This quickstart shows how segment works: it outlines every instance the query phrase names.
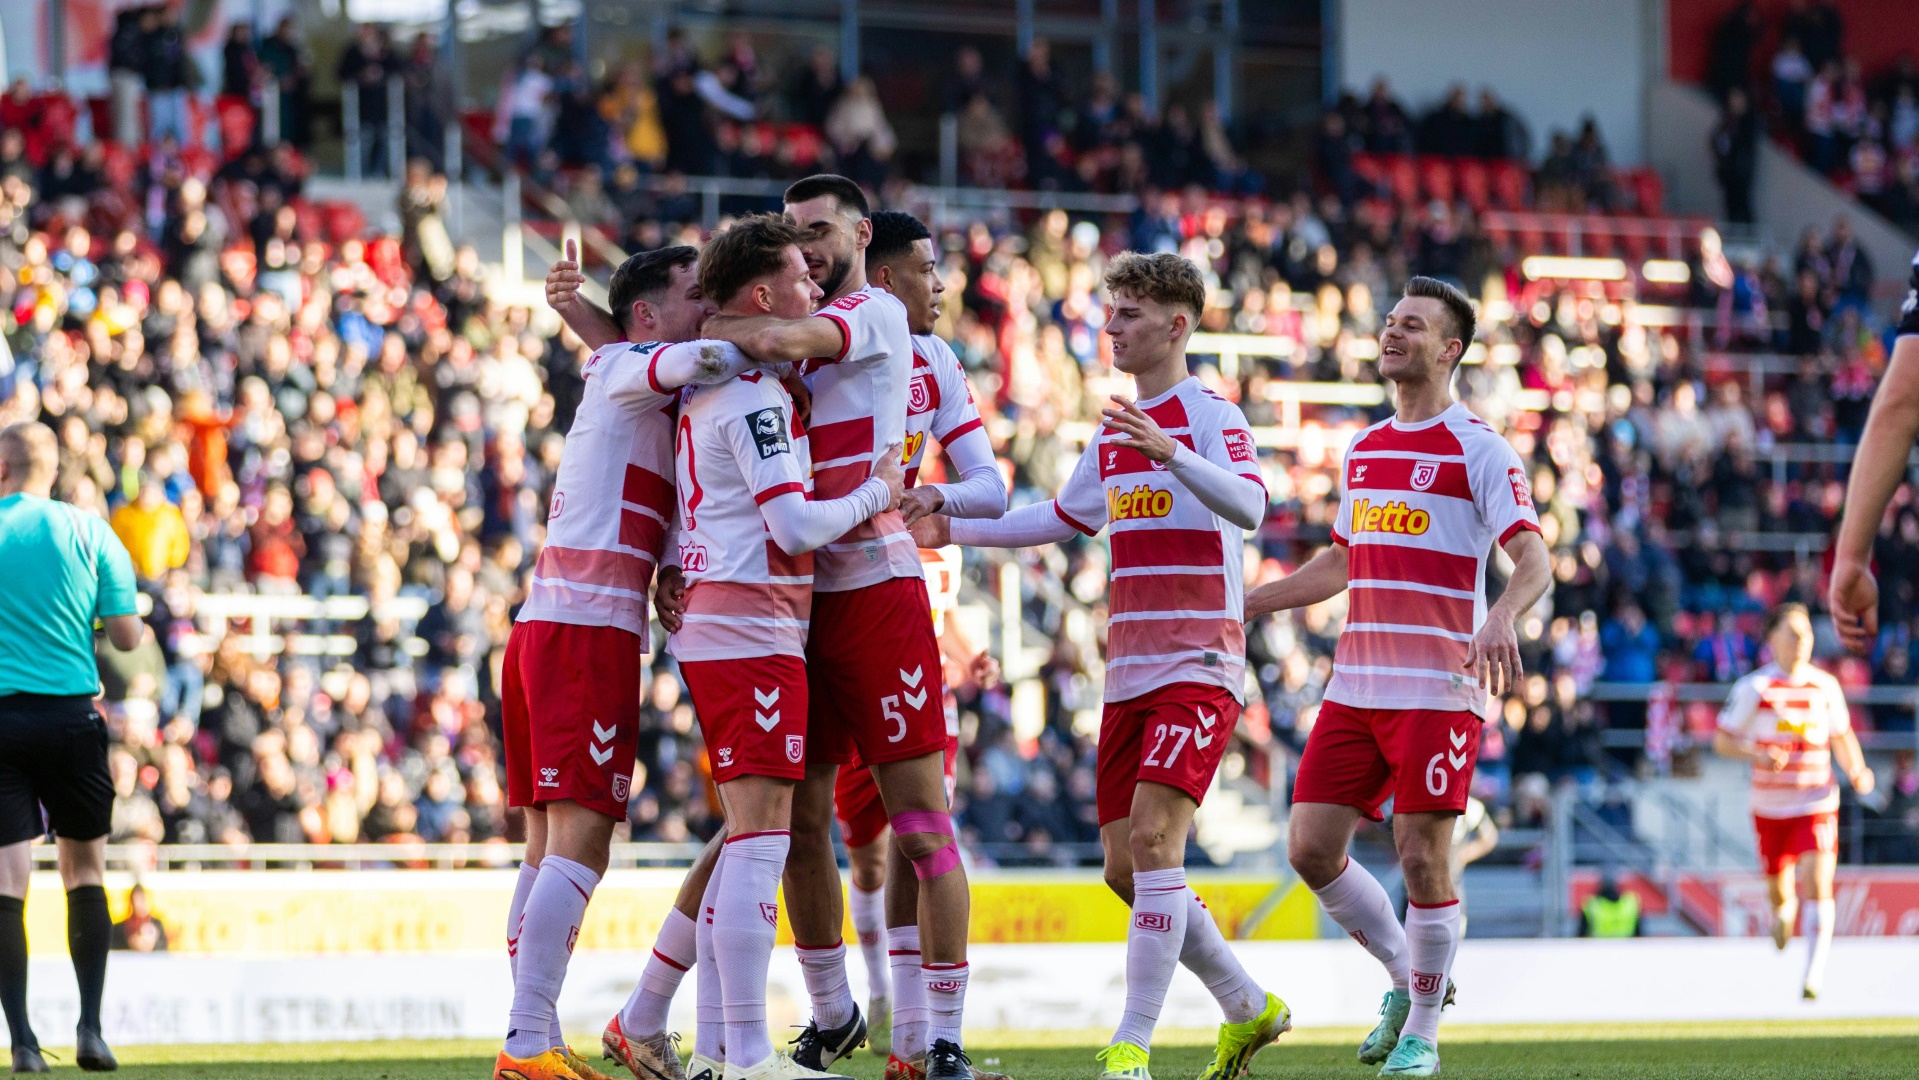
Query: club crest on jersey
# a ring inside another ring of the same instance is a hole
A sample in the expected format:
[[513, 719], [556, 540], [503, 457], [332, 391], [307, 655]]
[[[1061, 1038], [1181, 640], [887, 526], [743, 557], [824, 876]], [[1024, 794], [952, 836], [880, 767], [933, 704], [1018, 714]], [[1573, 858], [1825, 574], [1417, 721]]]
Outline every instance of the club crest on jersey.
[[630, 777], [624, 774], [614, 774], [611, 785], [611, 793], [614, 801], [625, 802], [630, 794]]
[[1376, 504], [1369, 499], [1357, 499], [1353, 504], [1351, 527], [1353, 533], [1378, 532], [1411, 535], [1423, 535], [1430, 529], [1431, 521], [1428, 511], [1411, 509], [1404, 501]]
[[1411, 487], [1415, 490], [1424, 492], [1431, 489], [1439, 474], [1440, 466], [1438, 462], [1420, 460], [1414, 462], [1411, 472], [1410, 481]]
[[908, 409], [909, 413], [920, 413], [928, 411], [932, 408], [932, 400], [931, 379], [925, 375], [913, 379], [910, 383]]
[[804, 736], [796, 734], [790, 734], [785, 737], [785, 745], [786, 755], [789, 761], [796, 764], [802, 762], [804, 755]]
[[1128, 519], [1163, 518], [1169, 515], [1173, 507], [1173, 494], [1169, 491], [1155, 488], [1146, 484], [1141, 484], [1128, 491], [1108, 488], [1109, 520], [1115, 522]]
[[766, 459], [778, 454], [790, 452], [784, 414], [778, 407], [769, 407], [747, 415], [746, 419], [761, 459]]

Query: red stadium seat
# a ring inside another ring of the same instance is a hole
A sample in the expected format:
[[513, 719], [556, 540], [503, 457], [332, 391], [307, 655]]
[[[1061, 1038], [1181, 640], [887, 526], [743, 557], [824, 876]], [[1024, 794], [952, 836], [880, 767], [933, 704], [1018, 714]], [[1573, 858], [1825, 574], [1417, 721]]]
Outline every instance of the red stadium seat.
[[1591, 257], [1611, 257], [1615, 252], [1616, 236], [1612, 221], [1602, 215], [1586, 215], [1579, 220], [1579, 234], [1581, 254]]
[[1491, 173], [1486, 162], [1475, 158], [1464, 158], [1457, 161], [1457, 182], [1460, 196], [1477, 213], [1483, 213], [1491, 204]]
[[102, 170], [107, 187], [124, 191], [132, 190], [137, 164], [134, 154], [130, 149], [108, 139], [102, 143]]
[[365, 216], [356, 205], [346, 202], [333, 201], [321, 204], [320, 208], [325, 224], [325, 236], [331, 243], [338, 245], [361, 235], [367, 224]]
[[1453, 159], [1446, 157], [1427, 155], [1417, 159], [1421, 191], [1426, 199], [1452, 203], [1456, 192], [1456, 179]]
[[1631, 175], [1632, 190], [1641, 215], [1651, 217], [1664, 216], [1663, 203], [1664, 191], [1663, 180], [1655, 169], [1642, 168], [1633, 171]]
[[1517, 210], [1526, 208], [1528, 202], [1529, 174], [1522, 164], [1512, 161], [1499, 161], [1492, 166], [1493, 197], [1495, 204], [1504, 209]]
[[1415, 206], [1419, 200], [1419, 178], [1415, 159], [1410, 155], [1392, 155], [1386, 158], [1387, 176], [1391, 197], [1400, 206]]
[[1374, 193], [1383, 195], [1386, 190], [1386, 169], [1381, 157], [1368, 153], [1353, 154], [1352, 165], [1354, 172]]
[[214, 107], [217, 121], [223, 160], [230, 160], [240, 154], [251, 144], [255, 127], [255, 111], [245, 98], [231, 95], [222, 95], [216, 98]]

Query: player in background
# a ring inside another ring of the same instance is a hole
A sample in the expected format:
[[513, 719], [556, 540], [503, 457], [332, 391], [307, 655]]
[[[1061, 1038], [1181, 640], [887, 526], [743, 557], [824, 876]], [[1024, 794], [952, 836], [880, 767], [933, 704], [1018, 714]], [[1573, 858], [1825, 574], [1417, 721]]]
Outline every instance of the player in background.
[[1752, 813], [1773, 916], [1772, 936], [1776, 946], [1783, 951], [1791, 938], [1799, 901], [1795, 878], [1803, 881], [1811, 903], [1806, 907], [1804, 931], [1810, 942], [1801, 995], [1810, 1001], [1819, 995], [1837, 918], [1833, 890], [1836, 869], [1839, 791], [1832, 767], [1835, 757], [1857, 794], [1870, 795], [1875, 782], [1850, 723], [1849, 708], [1838, 680], [1811, 664], [1814, 634], [1806, 607], [1788, 602], [1774, 611], [1766, 628], [1770, 662], [1734, 683], [1712, 741], [1716, 753], [1752, 763]]
[[682, 384], [729, 379], [750, 366], [736, 348], [715, 342], [686, 344], [712, 310], [698, 290], [695, 250], [679, 246], [636, 255], [617, 269], [608, 290], [624, 340], [600, 343], [582, 368], [586, 385], [551, 498], [545, 544], [536, 561], [531, 587], [508, 642], [502, 684], [509, 804], [527, 810], [527, 852], [509, 909], [508, 948], [514, 983], [508, 1035], [495, 1069], [498, 1080], [589, 1080], [598, 1075], [563, 1043], [554, 1006], [587, 904], [606, 867], [613, 825], [624, 817], [636, 747], [642, 654], [648, 646], [648, 592], [673, 512], [671, 469], [672, 396]]
[[[1343, 498], [1330, 545], [1284, 579], [1255, 589], [1246, 600], [1246, 619], [1321, 602], [1348, 589], [1350, 606], [1321, 710], [1300, 762], [1290, 825], [1290, 862], [1336, 922], [1385, 965], [1393, 984], [1382, 1005], [1382, 1019], [1358, 1050], [1361, 1062], [1384, 1063], [1380, 1075], [1438, 1075], [1437, 1029], [1461, 922], [1450, 870], [1454, 819], [1466, 806], [1489, 695], [1502, 695], [1521, 675], [1513, 620], [1536, 604], [1549, 582], [1550, 560], [1539, 531], [1525, 472], [1513, 448], [1451, 396], [1451, 379], [1473, 335], [1475, 315], [1463, 292], [1435, 279], [1414, 276], [1380, 332], [1380, 373], [1396, 387], [1396, 415], [1358, 433], [1344, 460]], [[1403, 929], [1382, 886], [1346, 853], [1361, 815], [1377, 822], [1386, 799], [1394, 800], [1393, 830], [1409, 902]], [[1497, 542], [1516, 566], [1499, 600], [1488, 608], [1482, 589], [1486, 556]]]
[[[872, 769], [895, 837], [920, 883], [921, 972], [932, 1016], [927, 1071], [934, 1080], [962, 1080], [970, 1074], [959, 1031], [967, 981], [968, 892], [951, 821], [942, 771], [946, 733], [937, 685], [942, 663], [930, 622], [919, 555], [899, 513], [890, 509], [816, 551], [812, 626], [807, 648], [809, 699], [807, 776], [795, 792], [785, 896], [814, 1016], [797, 1041], [796, 1061], [821, 1070], [865, 1042], [867, 1023], [851, 996], [845, 973], [839, 872], [829, 842], [837, 769], [857, 758]], [[825, 296], [817, 313], [804, 319], [716, 316], [702, 328], [707, 336], [732, 341], [760, 362], [796, 364], [810, 395], [809, 432], [817, 497], [843, 496], [868, 478], [879, 455], [903, 442], [913, 352], [905, 306], [889, 292], [867, 285], [863, 254], [872, 236], [868, 204], [857, 183], [827, 174], [795, 182], [785, 193], [785, 216], [808, 234], [801, 251]]]
[[[908, 397], [904, 459], [908, 492], [900, 509], [907, 524], [937, 510], [958, 517], [997, 517], [1004, 513], [1008, 491], [958, 358], [934, 332], [944, 290], [930, 231], [914, 216], [895, 210], [871, 214], [872, 237], [864, 253], [868, 280], [904, 303], [912, 336], [913, 365]], [[888, 1075], [911, 1076], [922, 1070], [930, 1021], [919, 969], [918, 889], [911, 865], [893, 843], [885, 809], [871, 773], [856, 761], [839, 769], [834, 802], [849, 862], [851, 916], [868, 972], [870, 1045], [874, 1053], [888, 1057]], [[943, 632], [943, 610], [958, 592], [957, 566], [936, 583], [935, 553], [919, 552], [927, 568], [935, 631], [945, 654], [953, 635]], [[960, 475], [957, 483], [915, 485], [931, 439], [939, 441]], [[945, 762], [948, 804], [957, 749], [957, 715], [947, 713]], [[983, 655], [968, 652], [965, 661], [973, 667]], [[898, 980], [889, 979], [889, 965], [900, 972]], [[889, 999], [889, 982], [898, 995]]]
[[[689, 387], [681, 393], [676, 448], [676, 488], [679, 500], [678, 556], [686, 582], [681, 628], [668, 642], [697, 710], [727, 824], [728, 839], [705, 893], [700, 932], [712, 937], [723, 999], [725, 1074], [738, 1080], [796, 1080], [829, 1075], [805, 1068], [772, 1047], [766, 1024], [766, 976], [775, 939], [780, 881], [786, 863], [793, 786], [805, 773], [809, 689], [804, 660], [812, 596], [813, 550], [897, 503], [903, 472], [894, 446], [878, 460], [871, 476], [840, 499], [812, 500], [808, 441], [787, 391], [773, 375], [756, 370], [715, 386]], [[779, 217], [763, 215], [743, 219], [709, 241], [700, 263], [701, 290], [728, 315], [805, 318], [820, 295], [797, 245], [805, 234]]]
[[1848, 477], [1843, 516], [1835, 544], [1829, 598], [1836, 630], [1847, 647], [1858, 653], [1870, 653], [1877, 641], [1879, 591], [1871, 565], [1874, 540], [1895, 490], [1904, 482], [1915, 438], [1919, 438], [1919, 254], [1915, 254], [1891, 358], [1875, 394]]
[[1235, 1080], [1255, 1054], [1291, 1027], [1285, 1002], [1260, 988], [1237, 961], [1203, 903], [1185, 882], [1184, 855], [1188, 832], [1239, 720], [1246, 680], [1242, 606], [1244, 538], [1264, 517], [1268, 499], [1244, 414], [1188, 374], [1185, 347], [1204, 307], [1205, 287], [1196, 266], [1177, 255], [1124, 253], [1112, 260], [1105, 279], [1112, 311], [1107, 326], [1116, 367], [1136, 378], [1138, 400], [1118, 397], [1057, 497], [983, 522], [931, 515], [914, 526], [921, 546], [1026, 547], [1111, 531], [1112, 571], [1105, 705], [1098, 747], [1098, 807], [1107, 883], [1131, 908], [1125, 1013], [1110, 1045], [1098, 1053], [1102, 1080], [1148, 1080], [1150, 1039], [1175, 968], [1184, 963], [1211, 990], [1225, 1014], [1214, 1060], [1202, 1080]]

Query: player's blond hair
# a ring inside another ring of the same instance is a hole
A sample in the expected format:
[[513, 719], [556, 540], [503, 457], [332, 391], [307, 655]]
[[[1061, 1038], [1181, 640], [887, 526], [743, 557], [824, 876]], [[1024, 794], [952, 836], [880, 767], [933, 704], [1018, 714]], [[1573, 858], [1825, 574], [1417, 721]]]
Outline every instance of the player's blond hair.
[[1150, 254], [1128, 251], [1115, 256], [1105, 272], [1104, 283], [1109, 293], [1122, 293], [1135, 298], [1188, 309], [1195, 323], [1206, 305], [1206, 285], [1198, 269], [1191, 261], [1176, 254], [1164, 252]]

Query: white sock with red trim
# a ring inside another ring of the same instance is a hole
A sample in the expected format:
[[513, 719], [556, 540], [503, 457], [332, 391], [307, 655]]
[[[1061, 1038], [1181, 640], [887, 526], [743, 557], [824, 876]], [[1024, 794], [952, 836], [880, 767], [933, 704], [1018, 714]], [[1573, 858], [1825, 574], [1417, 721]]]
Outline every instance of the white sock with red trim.
[[812, 1005], [813, 1017], [822, 1030], [837, 1028], [849, 1022], [857, 1010], [850, 991], [845, 964], [846, 951], [844, 941], [823, 947], [795, 946]]
[[527, 900], [538, 877], [539, 867], [522, 862], [519, 867], [515, 885], [509, 904], [506, 939], [510, 970], [517, 978], [518, 960], [518, 944], [522, 922]]
[[1112, 1041], [1132, 1043], [1147, 1049], [1172, 977], [1178, 966], [1191, 909], [1184, 868], [1133, 872], [1134, 899], [1127, 941], [1125, 1012]]
[[931, 1014], [926, 995], [926, 981], [921, 969], [922, 958], [918, 925], [888, 928], [887, 937], [894, 995], [892, 999], [893, 1038], [893, 1054], [907, 1062], [926, 1053], [930, 1045], [929, 1035]]
[[888, 947], [888, 933], [885, 923], [885, 886], [868, 893], [854, 886], [849, 889], [849, 906], [852, 920], [859, 942], [869, 981], [869, 998], [890, 998]]
[[726, 1030], [726, 1045], [733, 1065], [743, 1072], [765, 1060], [773, 1051], [767, 1026], [766, 984], [770, 957], [775, 944], [780, 881], [790, 845], [790, 834], [782, 829], [728, 838], [719, 861], [725, 866], [727, 886], [718, 898], [713, 921], [714, 949], [720, 972]]
[[1417, 1035], [1435, 1045], [1447, 977], [1459, 938], [1461, 909], [1457, 899], [1438, 906], [1425, 906], [1409, 903], [1405, 928], [1411, 973], [1410, 992], [1411, 1007], [1401, 1033]]
[[956, 1046], [962, 1045], [961, 1038], [962, 1017], [970, 970], [968, 964], [964, 961], [956, 963], [922, 964], [927, 1007], [930, 1015], [928, 1046], [933, 1042], [945, 1040]]
[[1836, 926], [1836, 900], [1822, 899], [1803, 905], [1803, 933], [1810, 944], [1803, 986], [1816, 994], [1822, 987], [1827, 962]]
[[1265, 992], [1248, 974], [1228, 945], [1209, 910], [1197, 894], [1188, 889], [1188, 910], [1186, 927], [1179, 958], [1180, 963], [1194, 973], [1213, 995], [1229, 1023], [1242, 1023], [1256, 1019], [1265, 1006]]
[[556, 1002], [590, 897], [600, 877], [579, 862], [548, 854], [540, 863], [538, 877], [528, 895], [521, 924], [514, 994], [509, 1014], [509, 1031], [504, 1050], [511, 1056], [528, 1059], [554, 1047], [551, 1032], [556, 1026]]
[[1376, 879], [1359, 864], [1349, 859], [1341, 873], [1323, 888], [1314, 891], [1328, 915], [1350, 936], [1383, 964], [1396, 990], [1408, 990], [1409, 983], [1408, 936], [1395, 914], [1391, 900]]
[[726, 1059], [724, 1012], [721, 980], [715, 950], [713, 918], [724, 866], [723, 861], [715, 864], [700, 903], [700, 914], [696, 924], [696, 961], [698, 973], [696, 984], [696, 1015], [695, 1054], [713, 1061], [724, 1063]]
[[621, 1028], [629, 1038], [642, 1038], [659, 1034], [665, 1030], [671, 1002], [686, 973], [697, 961], [697, 931], [695, 921], [677, 908], [670, 908], [638, 983], [620, 1013]]

